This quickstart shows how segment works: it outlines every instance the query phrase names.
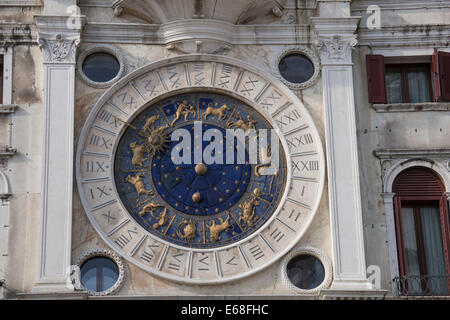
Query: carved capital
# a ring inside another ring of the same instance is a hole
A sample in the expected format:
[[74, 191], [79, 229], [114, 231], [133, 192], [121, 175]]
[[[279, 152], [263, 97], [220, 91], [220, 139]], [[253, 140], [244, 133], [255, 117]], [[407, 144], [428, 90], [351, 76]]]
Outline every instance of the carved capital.
[[321, 53], [322, 64], [352, 64], [351, 53], [352, 49], [357, 45], [356, 35], [349, 36], [345, 37], [338, 35], [326, 37], [319, 37], [316, 43]]
[[80, 42], [81, 31], [85, 23], [85, 16], [46, 16], [38, 15], [34, 17], [38, 28], [38, 43], [44, 52], [44, 62], [49, 63], [75, 63], [76, 49]]
[[66, 39], [61, 35], [57, 35], [54, 39], [48, 38], [39, 37], [38, 42], [41, 48], [43, 48], [45, 57], [45, 62], [58, 62], [75, 63], [76, 49], [80, 42], [80, 38], [76, 37], [71, 39]]

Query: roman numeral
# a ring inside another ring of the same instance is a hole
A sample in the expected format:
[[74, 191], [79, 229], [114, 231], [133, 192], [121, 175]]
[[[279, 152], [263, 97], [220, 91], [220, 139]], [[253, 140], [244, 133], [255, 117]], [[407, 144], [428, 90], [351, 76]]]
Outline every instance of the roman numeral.
[[173, 262], [169, 263], [169, 264], [168, 268], [173, 270], [178, 271], [180, 270], [180, 265], [175, 263], [171, 263]]
[[100, 111], [98, 115], [98, 118], [102, 120], [107, 123], [109, 123], [109, 122], [112, 117], [112, 113], [108, 111], [103, 109], [103, 110]]
[[151, 97], [156, 94], [160, 92], [156, 90], [157, 85], [154, 85], [153, 83], [153, 79], [145, 80], [145, 79], [141, 82], [144, 82], [144, 87], [143, 87], [146, 92], [147, 92], [149, 97]]
[[106, 149], [109, 150], [109, 148], [112, 144], [110, 142], [111, 140], [104, 137], [92, 134], [89, 140], [89, 143], [94, 146], [99, 146]]
[[297, 171], [318, 171], [319, 169], [319, 161], [292, 161], [292, 167], [294, 172]]
[[105, 213], [101, 215], [104, 216], [107, 221], [108, 224], [111, 224], [111, 220], [112, 221], [117, 219], [111, 215], [111, 211], [109, 210], [107, 214], [106, 215]]
[[301, 212], [296, 212], [293, 208], [292, 210], [288, 217], [290, 219], [294, 219], [294, 220], [296, 223], [301, 214]]
[[147, 247], [148, 251], [146, 250], [143, 251], [140, 258], [145, 261], [149, 263], [150, 263], [153, 258], [155, 257], [156, 253], [155, 249], [159, 248], [161, 246], [156, 242], [152, 244], [148, 244]]
[[301, 118], [301, 116], [298, 112], [297, 110], [293, 110], [289, 112], [288, 113], [281, 116], [280, 119], [276, 120], [277, 123], [281, 130], [282, 128], [283, 130], [283, 126], [286, 126], [292, 122], [294, 122], [300, 118]]
[[105, 163], [103, 160], [102, 162], [96, 161], [86, 161], [86, 171], [89, 172], [105, 172]]
[[133, 106], [136, 101], [134, 97], [132, 96], [127, 100], [128, 93], [127, 92], [123, 92], [123, 93], [118, 95], [119, 98], [120, 96], [122, 103], [126, 106], [127, 106], [131, 109], [133, 109]]
[[130, 238], [129, 240], [125, 235], [121, 234], [122, 235], [113, 242], [115, 243], [122, 249], [130, 242]]
[[180, 78], [178, 73], [176, 70], [176, 66], [171, 66], [173, 67], [167, 67], [167, 72], [169, 75], [169, 79], [172, 88], [176, 88], [180, 87], [180, 83], [179, 82]]
[[251, 91], [253, 91], [256, 86], [256, 83], [260, 81], [256, 80], [254, 80], [249, 76], [248, 75], [248, 80], [243, 84], [243, 88], [241, 91], [242, 94], [249, 96]]
[[195, 62], [194, 65], [193, 70], [194, 68], [194, 84], [197, 85], [204, 85], [205, 76], [204, 75], [204, 63], [202, 62]]
[[218, 86], [222, 88], [228, 88], [230, 83], [231, 75], [233, 68], [232, 66], [224, 64], [223, 66], [222, 64], [221, 74], [219, 78], [219, 81]]
[[307, 133], [309, 134], [302, 135], [298, 137], [294, 137], [290, 139], [288, 138], [286, 138], [286, 139], [289, 149], [295, 148], [299, 148], [297, 147], [308, 145], [313, 143], [313, 139], [311, 134]]
[[145, 251], [141, 254], [140, 259], [146, 261], [147, 263], [151, 263], [152, 259], [154, 258], [154, 254], [151, 252], [149, 252]]
[[259, 246], [260, 245], [255, 245], [255, 246], [249, 249], [249, 250], [251, 254], [254, 258], [256, 260], [260, 259], [260, 258], [264, 257], [264, 253]]
[[[263, 108], [263, 109], [267, 110], [271, 107], [280, 99], [282, 95], [276, 91], [274, 90], [272, 90], [271, 94], [267, 97], [264, 100], [261, 104]], [[269, 101], [270, 99], [270, 103]]]
[[275, 241], [279, 242], [285, 235], [284, 233], [276, 228], [270, 234], [270, 235]]
[[[109, 194], [105, 191], [106, 187], [105, 185], [101, 187], [97, 187], [94, 189], [90, 188], [90, 192], [91, 196], [92, 199], [96, 199], [96, 195], [95, 194], [97, 193], [98, 198], [102, 198], [103, 195], [108, 196]], [[97, 190], [98, 192], [98, 193], [96, 192]]]
[[201, 271], [209, 271], [210, 269], [209, 270], [208, 256], [206, 256], [204, 257], [200, 259], [199, 258], [199, 263], [203, 264], [201, 265], [203, 266], [199, 266], [198, 270]]
[[237, 266], [238, 264], [233, 261], [236, 259], [236, 256], [234, 256], [225, 263], [228, 265]]

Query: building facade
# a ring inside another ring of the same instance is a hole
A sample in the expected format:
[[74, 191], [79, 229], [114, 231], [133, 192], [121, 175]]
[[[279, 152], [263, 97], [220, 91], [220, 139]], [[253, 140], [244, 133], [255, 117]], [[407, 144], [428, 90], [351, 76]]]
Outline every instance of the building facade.
[[[308, 299], [448, 297], [450, 284], [450, 229], [448, 207], [450, 191], [450, 27], [450, 1], [294, 0], [188, 0], [153, 1], [149, 0], [0, 0], [1, 103], [0, 108], [0, 289], [4, 299], [53, 298], [115, 298], [197, 296], [286, 297]], [[239, 138], [227, 136], [232, 128], [250, 137], [239, 154]], [[253, 150], [249, 140], [259, 142]]]

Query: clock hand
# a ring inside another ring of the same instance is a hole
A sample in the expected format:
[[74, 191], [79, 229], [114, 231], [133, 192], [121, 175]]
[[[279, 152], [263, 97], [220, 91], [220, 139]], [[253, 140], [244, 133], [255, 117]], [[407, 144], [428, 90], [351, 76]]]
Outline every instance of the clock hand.
[[143, 131], [135, 126], [115, 116], [112, 116], [116, 119], [128, 126], [137, 131], [139, 135], [144, 136], [142, 137], [147, 138], [151, 135], [148, 134], [145, 134], [144, 131]]

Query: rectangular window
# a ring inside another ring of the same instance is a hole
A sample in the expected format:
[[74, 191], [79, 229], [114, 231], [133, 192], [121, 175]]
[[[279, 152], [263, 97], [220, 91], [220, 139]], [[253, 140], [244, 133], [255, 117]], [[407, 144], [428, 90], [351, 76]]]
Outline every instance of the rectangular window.
[[366, 61], [368, 84], [369, 102], [382, 104], [415, 103], [450, 101], [450, 53], [436, 51], [434, 55], [429, 59], [431, 63], [402, 63], [390, 64], [384, 56], [380, 55], [366, 55]]
[[387, 99], [387, 104], [402, 103], [414, 103], [431, 102], [432, 91], [431, 80], [431, 64], [415, 64], [393, 65], [387, 64], [385, 67], [385, 76]]

